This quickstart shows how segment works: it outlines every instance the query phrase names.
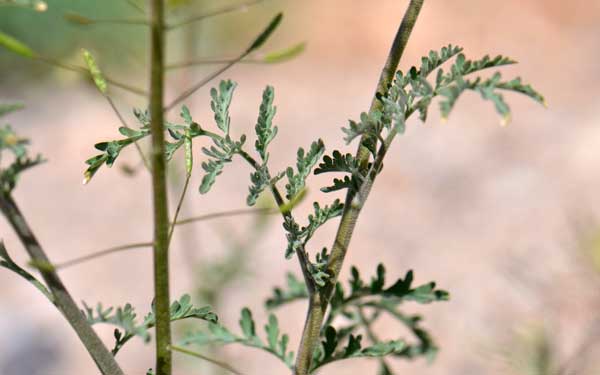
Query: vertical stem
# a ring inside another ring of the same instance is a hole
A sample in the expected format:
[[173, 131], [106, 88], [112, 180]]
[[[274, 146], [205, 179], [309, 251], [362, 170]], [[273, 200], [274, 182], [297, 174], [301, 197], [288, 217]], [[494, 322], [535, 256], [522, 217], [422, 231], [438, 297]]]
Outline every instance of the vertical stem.
[[92, 328], [51, 265], [50, 261], [10, 194], [1, 194], [0, 199], [0, 209], [6, 217], [20, 239], [33, 262], [41, 265], [45, 265], [49, 267], [40, 267], [41, 274], [48, 288], [52, 294], [56, 308], [60, 311], [76, 333], [103, 375], [123, 375], [122, 371], [112, 355]]
[[164, 30], [164, 0], [150, 0], [151, 43], [150, 96], [150, 105], [152, 144], [151, 159], [152, 169], [154, 235], [154, 280], [156, 327], [156, 363], [155, 374], [160, 375], [170, 375], [172, 371], [172, 357], [169, 348], [171, 343], [170, 320], [169, 271], [169, 256], [168, 252], [169, 226], [168, 206], [166, 180], [166, 162], [164, 148], [163, 90], [164, 86], [164, 49], [165, 45]]
[[[345, 201], [344, 210], [332, 248], [328, 268], [328, 272], [331, 276], [328, 283], [324, 289], [310, 296], [309, 307], [295, 366], [295, 375], [306, 375], [310, 373], [312, 358], [314, 349], [318, 343], [321, 327], [329, 301], [340, 273], [347, 250], [361, 209], [369, 194], [374, 181], [372, 176], [367, 176], [358, 193], [352, 189], [348, 190]], [[388, 86], [392, 81], [398, 65], [423, 4], [425, 0], [411, 0], [395, 37], [386, 62], [381, 73], [370, 109], [370, 111], [378, 109], [381, 104], [377, 98], [377, 94], [385, 92]], [[364, 173], [367, 169], [370, 153], [362, 146], [363, 140], [362, 138], [357, 154], [357, 158]]]

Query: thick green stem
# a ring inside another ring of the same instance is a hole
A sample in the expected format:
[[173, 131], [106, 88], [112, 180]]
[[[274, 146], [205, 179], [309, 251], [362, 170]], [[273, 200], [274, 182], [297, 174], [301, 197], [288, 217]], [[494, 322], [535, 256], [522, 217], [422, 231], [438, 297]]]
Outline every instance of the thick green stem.
[[[76, 304], [57, 274], [50, 266], [40, 270], [42, 276], [52, 295], [55, 306], [64, 316], [76, 333], [103, 375], [122, 375], [123, 373], [113, 356], [103, 343], [89, 324], [79, 308]], [[16, 203], [8, 193], [0, 197], [0, 209], [10, 223], [34, 263], [39, 264], [51, 264], [49, 259], [19, 209]]]
[[156, 361], [155, 374], [160, 375], [170, 375], [172, 371], [172, 355], [169, 349], [171, 342], [170, 317], [169, 275], [169, 254], [168, 250], [169, 234], [169, 222], [166, 180], [166, 170], [163, 105], [164, 93], [164, 51], [165, 47], [164, 26], [164, 0], [150, 0], [151, 39], [150, 104], [152, 142], [151, 158], [152, 168], [153, 202], [154, 236], [154, 295], [156, 322]]
[[[319, 341], [320, 332], [327, 307], [335, 285], [339, 276], [348, 247], [353, 234], [358, 217], [371, 189], [376, 173], [369, 173], [358, 192], [349, 189], [347, 194], [343, 213], [331, 251], [328, 267], [328, 272], [331, 276], [330, 281], [324, 289], [311, 295], [307, 317], [296, 361], [295, 375], [309, 375], [314, 350]], [[384, 93], [392, 81], [398, 65], [423, 4], [425, 0], [411, 0], [394, 40], [389, 54], [379, 79], [375, 95], [371, 105], [370, 111], [378, 109], [381, 104], [376, 95]], [[369, 151], [360, 145], [356, 156], [365, 173], [369, 159]], [[385, 154], [387, 147], [384, 148], [382, 158]]]

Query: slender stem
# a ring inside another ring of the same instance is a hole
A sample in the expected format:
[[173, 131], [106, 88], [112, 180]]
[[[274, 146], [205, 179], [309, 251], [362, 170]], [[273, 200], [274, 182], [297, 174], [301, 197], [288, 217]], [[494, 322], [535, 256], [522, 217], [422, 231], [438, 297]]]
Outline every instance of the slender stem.
[[188, 25], [192, 23], [201, 21], [208, 18], [228, 13], [238, 11], [244, 11], [248, 7], [259, 3], [265, 0], [253, 0], [251, 1], [247, 1], [243, 3], [225, 7], [212, 11], [196, 15], [182, 21], [177, 22], [166, 26], [166, 30], [172, 30], [184, 26]]
[[237, 375], [242, 375], [242, 373], [229, 365], [223, 362], [216, 360], [197, 352], [179, 346], [171, 345], [170, 348], [173, 351], [179, 352], [185, 354], [198, 358], [199, 358], [216, 365]]
[[101, 257], [123, 251], [127, 250], [152, 247], [155, 245], [151, 242], [139, 242], [141, 243], [136, 243], [112, 247], [80, 257], [69, 260], [61, 263], [56, 263], [49, 266], [53, 267], [56, 270], [62, 269], [77, 265]]
[[[173, 70], [201, 65], [220, 64], [226, 64], [230, 63], [236, 59], [235, 57], [217, 57], [213, 58], [203, 58], [184, 61], [176, 63], [168, 64], [165, 67], [166, 70]], [[237, 63], [246, 64], [266, 64], [268, 63], [261, 59], [243, 59]]]
[[[112, 355], [89, 324], [55, 271], [51, 269], [41, 269], [41, 274], [53, 297], [55, 305], [72, 327], [103, 375], [123, 375], [122, 371]], [[0, 195], [0, 209], [6, 217], [22, 242], [32, 261], [47, 264], [51, 263], [15, 202], [9, 194]]]
[[152, 168], [153, 201], [154, 211], [154, 281], [156, 325], [156, 365], [155, 370], [157, 375], [170, 375], [172, 371], [172, 356], [169, 347], [171, 342], [169, 281], [169, 255], [168, 251], [169, 229], [168, 203], [166, 181], [166, 169], [163, 108], [164, 92], [164, 54], [165, 48], [164, 25], [164, 0], [150, 0], [151, 30], [150, 106], [152, 142], [152, 150], [151, 154]]
[[[307, 317], [297, 357], [295, 371], [295, 375], [307, 375], [310, 371], [313, 353], [319, 339], [320, 330], [326, 310], [339, 274], [359, 215], [373, 183], [370, 172], [358, 192], [349, 189], [346, 198], [343, 213], [331, 251], [328, 272], [331, 276], [327, 285], [320, 293], [315, 293], [310, 299]], [[388, 57], [381, 74], [371, 106], [371, 112], [381, 106], [376, 94], [385, 92], [388, 85], [392, 80], [417, 18], [425, 0], [411, 0], [394, 40]], [[361, 145], [356, 155], [364, 172], [367, 168], [370, 153]]]
[[196, 222], [201, 221], [218, 218], [244, 215], [253, 214], [264, 214], [266, 215], [279, 214], [281, 210], [270, 208], [249, 208], [247, 209], [241, 209], [219, 212], [202, 215], [184, 219], [178, 220], [175, 223], [175, 225], [184, 225]]
[[[125, 251], [147, 247], [153, 247], [154, 243], [152, 242], [138, 242], [140, 243], [135, 243], [116, 246], [88, 254], [87, 255], [59, 263], [52, 264], [46, 263], [36, 263], [37, 267], [35, 268], [43, 268], [46, 266], [58, 270], [77, 265], [101, 257]], [[262, 214], [266, 215], [279, 214], [281, 211], [277, 209], [267, 208], [258, 208], [256, 209], [243, 209], [219, 212], [188, 218], [172, 222], [171, 225], [174, 226], [184, 225], [207, 220], [226, 217], [253, 214]]]
[[[57, 67], [82, 74], [89, 77], [89, 70], [83, 67], [78, 66], [64, 63], [49, 57], [39, 55], [35, 55], [34, 58], [39, 61]], [[148, 93], [144, 90], [115, 80], [109, 77], [104, 74], [105, 81], [109, 83], [124, 90], [128, 91], [137, 95], [147, 97]]]
[[131, 7], [135, 9], [142, 14], [146, 14], [145, 9], [144, 11], [143, 7], [138, 4], [133, 0], [125, 0]]
[[150, 25], [147, 19], [133, 18], [93, 18], [82, 15], [78, 13], [73, 13], [69, 12], [64, 15], [64, 17], [66, 20], [77, 25], [86, 26], [97, 24], [108, 24], [142, 26], [148, 26]]
[[174, 231], [181, 208], [188, 188], [191, 175], [187, 173], [185, 180], [184, 186], [182, 192], [178, 201], [177, 207], [172, 221], [170, 226], [168, 238], [168, 243], [169, 247]]
[[199, 82], [195, 84], [181, 94], [164, 108], [165, 111], [169, 111], [182, 101], [186, 99], [208, 83], [213, 79], [220, 75], [227, 70], [233, 66], [247, 56], [248, 52], [244, 53], [235, 59], [228, 62], [227, 64], [210, 74]]
[[110, 24], [123, 25], [144, 26], [149, 26], [148, 20], [144, 19], [89, 19], [90, 24]]

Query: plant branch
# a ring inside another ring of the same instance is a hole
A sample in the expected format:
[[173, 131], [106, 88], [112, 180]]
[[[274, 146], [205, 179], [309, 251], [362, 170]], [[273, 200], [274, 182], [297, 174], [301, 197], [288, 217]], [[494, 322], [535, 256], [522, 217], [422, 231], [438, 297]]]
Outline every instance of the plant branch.
[[149, 26], [149, 23], [147, 19], [136, 19], [106, 18], [105, 19], [99, 18], [99, 19], [87, 17], [77, 13], [68, 13], [64, 16], [66, 20], [78, 25], [87, 26], [97, 24], [111, 24], [122, 25], [145, 26]]
[[230, 61], [225, 65], [207, 76], [193, 86], [186, 90], [165, 107], [164, 111], [166, 112], [172, 109], [181, 102], [186, 99], [208, 83], [213, 79], [217, 77], [226, 71], [247, 56], [249, 52], [244, 52], [243, 54], [236, 58]]
[[[370, 172], [368, 178], [358, 186], [360, 186], [358, 194], [353, 189], [349, 189], [346, 198], [343, 213], [331, 251], [328, 267], [328, 272], [331, 276], [324, 290], [320, 293], [316, 293], [310, 296], [308, 313], [297, 357], [295, 375], [307, 375], [310, 370], [314, 348], [318, 344], [321, 327], [326, 310], [339, 274], [359, 215], [373, 183]], [[380, 76], [371, 106], [370, 111], [377, 109], [381, 104], [377, 98], [378, 94], [384, 93], [388, 86], [392, 81], [399, 62], [425, 0], [411, 0], [396, 35], [386, 62]], [[360, 145], [356, 156], [362, 169], [366, 170], [369, 159], [369, 151]], [[382, 144], [382, 157], [385, 155], [386, 146]]]
[[168, 244], [170, 247], [170, 243], [173, 235], [174, 229], [177, 223], [177, 219], [179, 215], [185, 196], [186, 195], [190, 180], [191, 175], [187, 173], [185, 180], [184, 186], [178, 202], [176, 210], [172, 221], [170, 226], [168, 238]]
[[[304, 249], [305, 248], [297, 248], [296, 252], [300, 265], [304, 280], [310, 294], [314, 294], [315, 289], [316, 289], [310, 272], [308, 266], [310, 262]], [[292, 218], [291, 208], [287, 209], [283, 209], [286, 205], [282, 195], [275, 184], [271, 184], [270, 189], [278, 207], [279, 207], [279, 212], [283, 215], [284, 220]], [[241, 157], [245, 160], [256, 170], [260, 170], [260, 165], [257, 161], [244, 151], [240, 150], [239, 153]]]
[[[220, 64], [227, 64], [237, 59], [238, 58], [232, 57], [217, 57], [213, 58], [203, 58], [190, 60], [176, 63], [168, 64], [165, 67], [166, 70], [173, 70], [201, 65]], [[239, 63], [244, 64], [270, 64], [262, 59], [244, 59], [237, 62]]]
[[136, 243], [112, 247], [99, 251], [80, 257], [76, 258], [60, 263], [53, 264], [49, 264], [50, 267], [52, 267], [56, 270], [62, 269], [77, 265], [92, 260], [108, 255], [127, 250], [143, 248], [152, 247], [154, 244], [151, 242], [139, 242], [141, 243]]
[[[140, 243], [135, 243], [116, 246], [88, 254], [87, 255], [59, 263], [51, 264], [35, 264], [36, 268], [50, 267], [56, 270], [71, 267], [94, 259], [124, 251], [147, 247], [153, 247], [154, 243], [152, 242], [138, 242]], [[277, 209], [267, 208], [259, 208], [257, 209], [243, 209], [219, 212], [197, 216], [176, 221], [170, 224], [176, 226], [189, 224], [202, 221], [219, 218], [252, 214], [262, 214], [266, 215], [279, 214], [281, 211]]]
[[185, 354], [204, 360], [220, 367], [231, 372], [232, 373], [238, 375], [242, 375], [242, 373], [229, 365], [223, 362], [216, 360], [197, 352], [178, 346], [172, 345], [169, 347], [173, 351], [179, 352]]
[[146, 13], [143, 7], [142, 7], [133, 0], [125, 0], [131, 7], [135, 9], [142, 14], [146, 14]]
[[226, 211], [212, 213], [178, 220], [175, 223], [175, 225], [184, 225], [196, 222], [219, 218], [252, 214], [263, 214], [268, 215], [279, 214], [281, 210], [270, 208], [250, 208], [246, 209], [241, 209]]
[[239, 11], [243, 11], [250, 6], [257, 4], [265, 0], [253, 0], [251, 1], [247, 1], [243, 3], [229, 6], [223, 8], [208, 12], [196, 15], [189, 18], [166, 26], [166, 30], [171, 30], [197, 22], [201, 21], [208, 18], [232, 12]]
[[166, 181], [166, 169], [163, 104], [164, 96], [164, 56], [165, 46], [164, 23], [164, 0], [150, 0], [151, 34], [150, 103], [152, 146], [151, 158], [152, 164], [152, 170], [154, 238], [154, 293], [156, 324], [156, 363], [155, 370], [157, 375], [170, 375], [172, 371], [172, 355], [169, 349], [171, 342], [169, 280], [169, 254], [168, 250], [169, 228], [168, 203]]
[[[41, 62], [60, 68], [82, 74], [89, 77], [89, 70], [83, 67], [78, 66], [64, 63], [49, 57], [38, 55], [34, 55], [33, 58]], [[104, 75], [104, 79], [109, 83], [124, 90], [132, 93], [137, 95], [146, 97], [149, 95], [145, 90], [123, 83]]]
[[[112, 355], [89, 324], [55, 271], [51, 269], [40, 269], [41, 274], [48, 288], [52, 294], [55, 306], [63, 315], [74, 330], [103, 375], [123, 375], [122, 371]], [[51, 263], [15, 202], [9, 194], [0, 195], [0, 209], [6, 217], [33, 261], [45, 264]]]

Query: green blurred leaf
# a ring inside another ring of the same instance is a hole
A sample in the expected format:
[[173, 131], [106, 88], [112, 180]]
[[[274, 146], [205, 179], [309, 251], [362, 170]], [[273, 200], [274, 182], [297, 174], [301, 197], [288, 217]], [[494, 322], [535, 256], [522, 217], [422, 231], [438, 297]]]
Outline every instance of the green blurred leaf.
[[12, 52], [27, 58], [35, 58], [36, 56], [35, 52], [31, 48], [25, 44], [16, 39], [11, 36], [0, 31], [0, 46], [5, 48]]
[[24, 108], [24, 105], [19, 103], [20, 104], [0, 104], [0, 117], [1, 117], [15, 111], [20, 110]]
[[300, 42], [290, 47], [280, 50], [271, 52], [266, 54], [262, 59], [263, 62], [268, 63], [279, 63], [287, 61], [292, 59], [298, 56], [304, 52], [306, 48], [306, 42]]
[[64, 16], [65, 20], [71, 23], [78, 25], [82, 25], [86, 26], [87, 25], [93, 24], [96, 22], [92, 19], [77, 13], [72, 12], [68, 12], [64, 14]]
[[295, 277], [293, 273], [286, 273], [286, 289], [275, 287], [273, 291], [273, 296], [266, 300], [265, 305], [268, 309], [273, 309], [297, 300], [308, 298], [308, 292], [304, 283], [304, 282]]

